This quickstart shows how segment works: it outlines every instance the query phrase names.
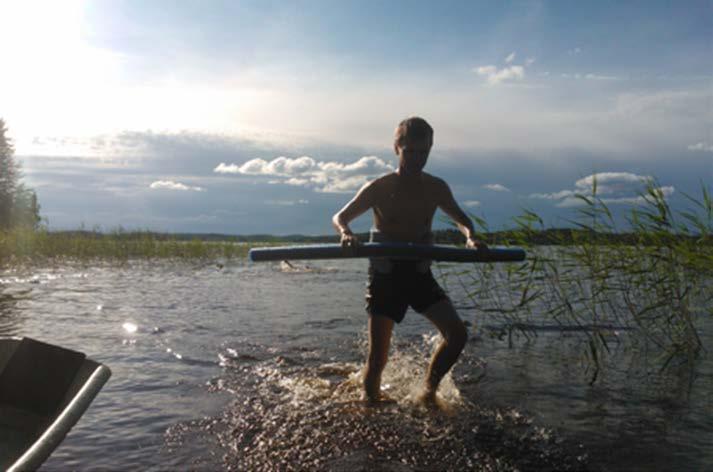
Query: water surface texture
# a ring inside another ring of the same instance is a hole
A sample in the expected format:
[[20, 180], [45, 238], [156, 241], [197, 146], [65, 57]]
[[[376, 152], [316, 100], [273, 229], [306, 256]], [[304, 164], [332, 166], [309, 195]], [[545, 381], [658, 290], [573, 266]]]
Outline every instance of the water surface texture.
[[[64, 267], [0, 273], [0, 335], [28, 336], [83, 352], [112, 368], [113, 376], [75, 428], [44, 466], [44, 470], [107, 468], [152, 470], [174, 468], [257, 470], [304, 469], [351, 470], [508, 470], [512, 469], [713, 470], [713, 408], [709, 398], [713, 387], [713, 364], [708, 356], [698, 364], [694, 373], [672, 369], [661, 375], [646, 374], [628, 353], [614, 351], [598, 382], [589, 387], [574, 333], [543, 330], [534, 342], [499, 340], [488, 335], [494, 320], [467, 307], [466, 297], [455, 286], [450, 294], [473, 331], [460, 362], [441, 387], [442, 410], [427, 411], [414, 403], [429, 356], [439, 339], [430, 324], [411, 310], [395, 330], [391, 360], [384, 375], [383, 388], [397, 402], [369, 408], [359, 402], [359, 373], [366, 349], [364, 298], [366, 260], [344, 260], [288, 265], [276, 263], [249, 264], [132, 263], [125, 266]], [[710, 322], [703, 329], [703, 346], [710, 346], [713, 332]]]

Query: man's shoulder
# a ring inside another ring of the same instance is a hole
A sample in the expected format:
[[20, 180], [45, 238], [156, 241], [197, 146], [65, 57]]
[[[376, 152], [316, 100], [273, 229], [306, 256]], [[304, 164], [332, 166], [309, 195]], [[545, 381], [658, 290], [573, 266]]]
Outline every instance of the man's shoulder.
[[445, 180], [441, 178], [425, 172], [422, 173], [422, 174], [424, 178], [424, 181], [429, 184], [440, 188], [446, 188], [449, 186], [448, 185]]
[[392, 185], [394, 173], [390, 173], [376, 178], [364, 184], [359, 192], [364, 195], [369, 195], [371, 199], [375, 197], [377, 198]]
[[367, 186], [376, 188], [380, 188], [389, 185], [393, 182], [395, 182], [397, 174], [394, 172], [389, 173], [376, 178], [368, 183]]
[[386, 182], [395, 180], [398, 176], [399, 175], [395, 172], [390, 172], [388, 173], [380, 176], [375, 179], [374, 178], [374, 182]]

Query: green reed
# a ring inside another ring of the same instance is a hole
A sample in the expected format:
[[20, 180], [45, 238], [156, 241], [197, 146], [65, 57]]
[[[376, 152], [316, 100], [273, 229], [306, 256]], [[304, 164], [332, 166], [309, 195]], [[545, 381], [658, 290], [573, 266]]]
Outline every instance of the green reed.
[[59, 262], [66, 260], [89, 262], [96, 260], [123, 262], [133, 259], [233, 259], [246, 257], [249, 245], [230, 241], [204, 241], [197, 238], [187, 240], [148, 232], [135, 231], [129, 232], [119, 229], [104, 234], [98, 230], [56, 233], [25, 228], [17, 228], [0, 232], [0, 267], [51, 262]]
[[[451, 283], [455, 280], [462, 285], [476, 310], [486, 314], [504, 328], [497, 335], [514, 342], [514, 338], [534, 339], [543, 326], [561, 330], [580, 343], [583, 361], [592, 382], [596, 381], [613, 349], [632, 349], [643, 355], [647, 364], [663, 369], [675, 364], [692, 366], [704, 348], [699, 335], [700, 318], [713, 315], [713, 202], [709, 190], [703, 185], [701, 199], [685, 195], [692, 208], [674, 214], [661, 190], [654, 181], [650, 181], [640, 196], [640, 203], [628, 214], [626, 234], [617, 227], [614, 216], [606, 204], [597, 194], [596, 181], [591, 195], [578, 195], [583, 204], [570, 223], [579, 229], [555, 241], [553, 246], [533, 246], [532, 241], [545, 230], [542, 219], [535, 212], [527, 211], [515, 218], [517, 229], [506, 233], [506, 239], [497, 242], [521, 246], [528, 250], [528, 260], [519, 264], [476, 264], [465, 269], [444, 269], [444, 279]], [[490, 234], [486, 221], [475, 217], [484, 239]]]

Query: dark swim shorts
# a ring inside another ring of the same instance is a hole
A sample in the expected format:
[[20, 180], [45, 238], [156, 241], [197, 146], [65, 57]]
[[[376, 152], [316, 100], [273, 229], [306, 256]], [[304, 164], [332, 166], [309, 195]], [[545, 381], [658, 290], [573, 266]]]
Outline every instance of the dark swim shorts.
[[387, 273], [378, 272], [370, 264], [368, 284], [366, 294], [366, 310], [369, 315], [376, 315], [388, 317], [398, 323], [402, 321], [409, 306], [419, 313], [423, 313], [435, 303], [447, 298], [446, 294], [436, 281], [430, 269], [424, 271], [420, 267], [420, 261], [391, 261], [391, 271]]

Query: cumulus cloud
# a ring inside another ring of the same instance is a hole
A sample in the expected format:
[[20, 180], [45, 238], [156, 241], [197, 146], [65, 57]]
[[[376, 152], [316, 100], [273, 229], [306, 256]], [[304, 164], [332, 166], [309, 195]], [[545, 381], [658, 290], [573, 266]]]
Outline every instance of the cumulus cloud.
[[559, 76], [565, 79], [583, 80], [587, 80], [606, 81], [620, 80], [620, 78], [615, 76], [611, 76], [595, 74], [591, 73], [584, 74], [580, 73], [563, 73]]
[[524, 67], [519, 65], [515, 65], [499, 69], [495, 66], [489, 65], [476, 68], [478, 75], [485, 76], [489, 84], [493, 85], [497, 85], [503, 82], [510, 81], [521, 80], [525, 77]]
[[552, 193], [534, 193], [529, 195], [529, 198], [541, 199], [550, 200], [558, 200], [573, 196], [578, 192], [571, 190], [563, 190], [558, 192]]
[[286, 206], [303, 205], [309, 204], [309, 201], [305, 199], [301, 199], [297, 200], [268, 200], [264, 202], [268, 205]]
[[307, 186], [311, 183], [310, 179], [300, 178], [293, 178], [295, 177], [282, 181], [278, 180], [273, 180], [269, 183], [276, 184], [282, 183], [295, 186]]
[[219, 173], [255, 175], [266, 175], [283, 176], [298, 175], [314, 168], [319, 164], [310, 157], [305, 156], [294, 159], [288, 158], [282, 156], [268, 162], [262, 159], [253, 159], [246, 162], [240, 166], [233, 164], [228, 165], [224, 163], [220, 163], [213, 171]]
[[713, 152], [713, 144], [709, 144], [708, 142], [698, 142], [698, 143], [690, 145], [686, 148], [690, 151], [699, 152], [701, 151], [704, 152]]
[[[639, 195], [637, 196], [623, 197], [601, 198], [601, 201], [607, 205], [614, 204], [644, 205], [650, 202], [650, 197], [646, 195]], [[572, 196], [566, 198], [555, 205], [562, 208], [582, 206], [586, 203], [579, 198]], [[675, 192], [675, 188], [672, 186], [657, 187], [657, 189], [664, 198], [668, 198]]]
[[[528, 198], [557, 201], [556, 207], [568, 207], [581, 206], [585, 204], [577, 195], [587, 196], [592, 194], [596, 181], [596, 193], [605, 204], [644, 204], [648, 201], [646, 196], [641, 195], [644, 185], [652, 181], [652, 177], [623, 172], [605, 172], [590, 175], [576, 181], [573, 190], [567, 189], [552, 193], [531, 193]], [[656, 187], [664, 198], [670, 197], [676, 191], [673, 186]]]
[[220, 163], [213, 171], [217, 173], [278, 177], [269, 182], [291, 185], [309, 187], [319, 192], [334, 193], [342, 193], [355, 191], [368, 181], [380, 175], [393, 171], [394, 167], [375, 156], [365, 156], [352, 163], [330, 162], [317, 161], [307, 155], [297, 158], [290, 158], [281, 156], [269, 161], [258, 159], [253, 159], [241, 165]]
[[585, 79], [592, 80], [618, 80], [618, 77], [614, 76], [601, 75], [589, 73], [584, 76]]
[[645, 176], [624, 172], [604, 172], [590, 175], [576, 181], [575, 186], [579, 192], [586, 191], [591, 192], [594, 186], [595, 180], [597, 185], [597, 193], [611, 193], [618, 189], [623, 191], [628, 184], [645, 183], [651, 180], [652, 176]]
[[480, 66], [473, 69], [479, 76], [484, 76], [490, 85], [497, 85], [503, 83], [503, 82], [523, 80], [525, 76], [525, 67], [529, 66], [535, 62], [535, 58], [529, 58], [526, 60], [524, 65], [516, 65], [513, 63], [516, 57], [516, 53], [513, 52], [504, 59], [506, 66], [502, 68], [492, 65]]
[[486, 184], [482, 186], [482, 187], [489, 190], [500, 192], [510, 192], [510, 189], [500, 184]]
[[165, 189], [170, 190], [191, 191], [195, 191], [199, 192], [206, 191], [203, 188], [195, 186], [189, 186], [182, 183], [168, 180], [159, 180], [154, 182], [150, 184], [149, 188], [156, 190]]

